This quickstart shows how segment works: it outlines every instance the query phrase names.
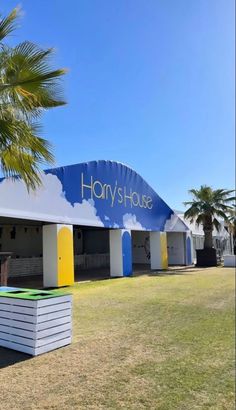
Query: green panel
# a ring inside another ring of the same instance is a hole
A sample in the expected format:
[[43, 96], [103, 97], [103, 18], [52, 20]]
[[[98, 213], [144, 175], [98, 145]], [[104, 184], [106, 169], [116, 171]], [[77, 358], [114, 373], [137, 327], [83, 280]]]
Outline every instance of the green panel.
[[36, 300], [40, 300], [49, 298], [53, 298], [55, 297], [68, 295], [68, 293], [66, 293], [55, 291], [46, 291], [42, 290], [30, 289], [20, 288], [22, 289], [12, 290], [4, 292], [3, 291], [0, 293], [0, 297], [15, 298], [19, 299]]

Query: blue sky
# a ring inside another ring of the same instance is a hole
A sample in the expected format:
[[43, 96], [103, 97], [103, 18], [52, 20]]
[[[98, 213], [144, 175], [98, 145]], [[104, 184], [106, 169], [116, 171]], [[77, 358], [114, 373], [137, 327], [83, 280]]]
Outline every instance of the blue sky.
[[[28, 39], [44, 47], [56, 47], [54, 66], [67, 67], [69, 71], [63, 82], [68, 106], [49, 111], [43, 118], [44, 136], [53, 143], [56, 157], [56, 166], [65, 165], [97, 159], [111, 159], [126, 163], [142, 175], [166, 202], [173, 208], [183, 209], [182, 202], [188, 199], [187, 190], [205, 183], [214, 187], [234, 188], [235, 85], [234, 80], [234, 14], [234, 0], [86, 0], [22, 0], [21, 5], [24, 13], [18, 30], [9, 42], [13, 44]], [[6, 13], [19, 3], [9, 0], [1, 4], [0, 13]]]

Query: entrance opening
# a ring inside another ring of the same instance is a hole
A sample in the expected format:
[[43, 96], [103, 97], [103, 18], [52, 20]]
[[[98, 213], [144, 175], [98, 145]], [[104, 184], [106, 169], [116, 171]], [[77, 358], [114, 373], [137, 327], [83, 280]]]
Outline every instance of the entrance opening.
[[43, 288], [43, 263], [42, 228], [43, 222], [39, 221], [34, 221], [15, 218], [0, 217], [0, 252], [13, 252], [9, 262], [8, 277], [8, 286], [25, 287], [34, 287]]
[[82, 281], [110, 278], [110, 261], [109, 238], [109, 229], [89, 227], [82, 227], [74, 226], [74, 255], [75, 277], [75, 282]]
[[[43, 289], [43, 226], [46, 222], [0, 217], [0, 252], [12, 252], [12, 256], [9, 263], [8, 286]], [[110, 276], [109, 230], [102, 228], [81, 227], [75, 226], [73, 230], [74, 244], [74, 257], [75, 281], [82, 281], [109, 278]]]
[[150, 236], [149, 232], [145, 231], [132, 231], [132, 251], [133, 271], [134, 273], [141, 272], [149, 271], [151, 269], [150, 252]]

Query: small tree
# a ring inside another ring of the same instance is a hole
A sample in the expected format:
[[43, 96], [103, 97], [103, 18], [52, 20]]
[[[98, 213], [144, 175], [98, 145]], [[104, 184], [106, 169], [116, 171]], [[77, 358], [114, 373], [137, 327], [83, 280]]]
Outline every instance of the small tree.
[[184, 202], [184, 205], [189, 207], [184, 214], [185, 218], [189, 219], [191, 223], [195, 221], [197, 225], [202, 225], [204, 233], [204, 249], [209, 249], [213, 248], [213, 232], [214, 226], [218, 231], [220, 227], [220, 223], [218, 219], [222, 219], [228, 223], [229, 221], [229, 216], [233, 209], [233, 205], [232, 205], [236, 198], [232, 194], [236, 191], [232, 190], [220, 189], [213, 190], [210, 186], [202, 185], [199, 190], [195, 189], [192, 189], [188, 192], [193, 196], [193, 200], [188, 202]]
[[52, 108], [65, 104], [61, 94], [61, 90], [58, 82], [65, 71], [64, 69], [52, 70], [49, 65], [49, 60], [53, 50], [49, 49], [43, 50], [36, 45], [28, 41], [23, 42], [15, 47], [9, 47], [5, 42], [8, 35], [16, 28], [16, 24], [19, 14], [19, 9], [14, 9], [8, 16], [0, 20], [0, 166], [5, 176], [10, 176], [19, 175], [29, 188], [35, 189], [40, 182], [39, 170], [42, 163], [53, 163], [53, 156], [50, 143], [39, 136], [40, 128], [38, 121], [43, 111]]

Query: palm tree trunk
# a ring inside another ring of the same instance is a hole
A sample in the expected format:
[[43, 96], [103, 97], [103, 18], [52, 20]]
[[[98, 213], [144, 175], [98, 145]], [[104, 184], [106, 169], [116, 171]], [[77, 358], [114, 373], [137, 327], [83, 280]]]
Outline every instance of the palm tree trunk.
[[213, 236], [212, 234], [213, 230], [208, 229], [204, 229], [204, 249], [208, 248], [212, 248], [213, 246]]
[[203, 222], [204, 238], [204, 249], [209, 249], [213, 248], [213, 225], [212, 216], [211, 214], [207, 214], [205, 217], [204, 224]]

